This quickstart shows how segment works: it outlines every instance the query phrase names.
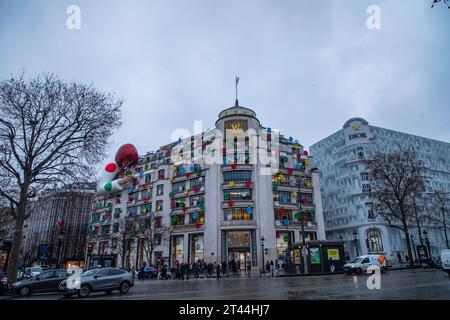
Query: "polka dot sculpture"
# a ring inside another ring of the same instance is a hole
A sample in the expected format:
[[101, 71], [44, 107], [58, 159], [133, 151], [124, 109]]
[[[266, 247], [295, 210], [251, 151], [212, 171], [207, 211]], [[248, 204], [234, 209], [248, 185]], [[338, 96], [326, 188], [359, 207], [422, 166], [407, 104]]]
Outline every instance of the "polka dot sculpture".
[[138, 154], [137, 150], [135, 146], [131, 144], [125, 144], [120, 147], [116, 153], [114, 160], [109, 160], [102, 168], [98, 175], [97, 182], [97, 190], [99, 194], [102, 194], [122, 190], [124, 186], [131, 182], [132, 182], [132, 178], [128, 176], [121, 178], [113, 180], [122, 169], [130, 167], [138, 162]]

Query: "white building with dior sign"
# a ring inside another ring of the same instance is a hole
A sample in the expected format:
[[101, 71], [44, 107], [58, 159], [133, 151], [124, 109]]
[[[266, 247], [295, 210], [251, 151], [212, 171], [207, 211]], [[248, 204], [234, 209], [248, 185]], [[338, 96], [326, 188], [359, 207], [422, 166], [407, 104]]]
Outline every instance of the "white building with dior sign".
[[[312, 145], [310, 149], [316, 160], [316, 166], [320, 168], [321, 190], [327, 239], [341, 240], [347, 241], [348, 255], [355, 257], [357, 244], [359, 254], [374, 252], [384, 253], [389, 258], [396, 257], [399, 253], [404, 262], [407, 253], [406, 244], [403, 233], [397, 229], [391, 228], [373, 218], [372, 203], [367, 193], [370, 189], [370, 184], [366, 170], [367, 161], [376, 152], [387, 152], [400, 148], [412, 148], [416, 151], [426, 167], [427, 173], [426, 187], [428, 192], [435, 190], [445, 190], [450, 193], [450, 143], [443, 142], [391, 130], [369, 125], [366, 120], [359, 118], [352, 118], [345, 123], [342, 129], [328, 137]], [[443, 229], [431, 226], [425, 226], [432, 256], [437, 256], [441, 249], [446, 248]], [[419, 236], [417, 230], [412, 228], [413, 240], [415, 245], [427, 245], [424, 234]], [[356, 230], [356, 241], [354, 234]]]

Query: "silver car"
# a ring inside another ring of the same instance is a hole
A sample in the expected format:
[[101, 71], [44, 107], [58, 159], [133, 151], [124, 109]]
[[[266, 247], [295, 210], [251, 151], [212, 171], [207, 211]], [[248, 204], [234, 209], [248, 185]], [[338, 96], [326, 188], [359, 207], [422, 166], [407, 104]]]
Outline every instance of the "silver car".
[[75, 286], [67, 285], [67, 281], [71, 281], [70, 278], [61, 282], [59, 286], [59, 290], [64, 296], [69, 297], [76, 294], [81, 298], [89, 296], [91, 292], [98, 292], [103, 291], [110, 294], [114, 290], [118, 290], [123, 294], [128, 293], [129, 289], [134, 286], [134, 279], [131, 273], [125, 270], [118, 268], [102, 268], [100, 269], [92, 269], [85, 272], [79, 277], [79, 283]]

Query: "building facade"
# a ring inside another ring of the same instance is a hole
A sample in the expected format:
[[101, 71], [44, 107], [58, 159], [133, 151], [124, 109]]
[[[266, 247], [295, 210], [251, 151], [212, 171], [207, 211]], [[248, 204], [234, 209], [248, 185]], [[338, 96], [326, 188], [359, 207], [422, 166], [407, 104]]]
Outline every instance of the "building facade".
[[[426, 191], [430, 193], [436, 190], [450, 191], [450, 144], [448, 143], [369, 125], [366, 120], [359, 118], [352, 118], [345, 123], [342, 129], [328, 137], [312, 145], [310, 149], [316, 160], [316, 165], [320, 168], [321, 190], [327, 239], [345, 240], [347, 245], [347, 253], [351, 258], [357, 254], [376, 253], [384, 253], [387, 257], [398, 259], [398, 254], [404, 262], [407, 254], [406, 240], [402, 231], [388, 226], [376, 218], [372, 209], [373, 203], [369, 195], [371, 189], [367, 167], [368, 162], [376, 152], [385, 153], [402, 148], [413, 149], [426, 167]], [[417, 228], [411, 228], [413, 244], [418, 245], [429, 245], [432, 256], [437, 256], [446, 246], [443, 228], [429, 224], [422, 227], [428, 234], [419, 233]], [[430, 206], [428, 210], [438, 210]]]
[[27, 266], [33, 263], [48, 266], [65, 266], [74, 265], [83, 266], [85, 258], [87, 233], [92, 203], [96, 188], [94, 183], [75, 183], [59, 189], [45, 191], [32, 205], [32, 212], [26, 224], [27, 225], [25, 241], [23, 247], [22, 255]]
[[[253, 110], [236, 105], [221, 112], [214, 129], [195, 133], [174, 143], [162, 146], [157, 152], [151, 152], [141, 156], [138, 164], [117, 175], [133, 177], [133, 184], [120, 191], [96, 196], [94, 200], [90, 229], [90, 240], [88, 248], [88, 264], [94, 266], [98, 264], [122, 266], [126, 268], [138, 267], [144, 262], [153, 264], [164, 263], [172, 266], [177, 263], [214, 262], [220, 263], [234, 260], [241, 269], [249, 267], [258, 271], [264, 261], [284, 259], [289, 245], [304, 240], [321, 240], [325, 238], [318, 173], [314, 168], [313, 160], [298, 142], [291, 137], [287, 138], [277, 132], [261, 125]], [[167, 235], [156, 247], [150, 260], [146, 256], [138, 232], [132, 233], [126, 238], [120, 235], [130, 225], [125, 222], [131, 217], [141, 217], [143, 221], [152, 213], [158, 226], [168, 226]]]

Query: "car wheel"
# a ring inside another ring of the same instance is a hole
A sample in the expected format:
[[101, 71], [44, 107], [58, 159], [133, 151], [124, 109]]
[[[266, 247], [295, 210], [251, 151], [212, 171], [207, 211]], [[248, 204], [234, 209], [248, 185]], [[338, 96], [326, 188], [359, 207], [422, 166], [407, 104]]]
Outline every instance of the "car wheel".
[[82, 285], [80, 289], [77, 294], [78, 294], [78, 297], [83, 298], [87, 297], [89, 296], [91, 291], [91, 287], [89, 285], [85, 284], [83, 285]]
[[120, 284], [119, 291], [123, 294], [129, 293], [128, 292], [130, 288], [130, 285], [128, 281], [125, 281]]
[[29, 296], [31, 293], [31, 291], [29, 287], [27, 286], [23, 286], [25, 287], [20, 288], [19, 293], [20, 296]]
[[356, 274], [358, 275], [362, 274], [362, 269], [361, 268], [357, 268], [356, 270]]

